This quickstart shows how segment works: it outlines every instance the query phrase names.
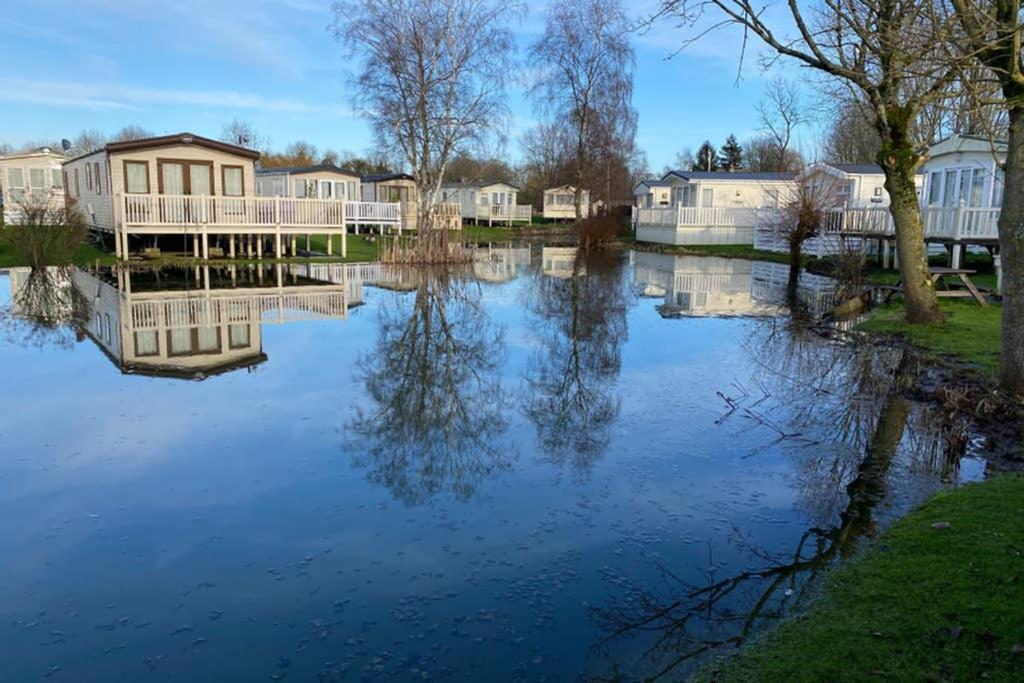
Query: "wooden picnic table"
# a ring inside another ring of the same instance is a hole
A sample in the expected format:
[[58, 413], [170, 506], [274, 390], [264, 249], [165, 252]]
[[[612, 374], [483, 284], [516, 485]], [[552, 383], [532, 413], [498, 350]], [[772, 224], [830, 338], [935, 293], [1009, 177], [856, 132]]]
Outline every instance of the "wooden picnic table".
[[[933, 267], [929, 269], [930, 277], [935, 287], [937, 296], [941, 298], [968, 298], [973, 297], [981, 306], [986, 307], [988, 303], [982, 293], [972, 281], [970, 276], [976, 274], [976, 270], [957, 268]], [[957, 276], [965, 289], [951, 289], [946, 286], [944, 278], [948, 276]], [[888, 303], [895, 293], [903, 290], [901, 278], [895, 286], [882, 287], [889, 292], [885, 299]]]

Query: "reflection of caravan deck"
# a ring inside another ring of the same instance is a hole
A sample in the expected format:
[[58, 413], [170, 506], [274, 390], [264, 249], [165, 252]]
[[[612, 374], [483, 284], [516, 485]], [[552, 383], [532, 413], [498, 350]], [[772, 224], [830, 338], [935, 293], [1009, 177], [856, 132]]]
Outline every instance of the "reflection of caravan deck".
[[[76, 268], [72, 276], [74, 285], [93, 306], [84, 331], [124, 373], [199, 379], [245, 367], [252, 367], [268, 359], [262, 348], [262, 324], [312, 320], [346, 319], [350, 308], [362, 302], [362, 280], [350, 279], [345, 264], [315, 264], [295, 266], [208, 268], [149, 271], [116, 270], [93, 273]], [[12, 272], [12, 295], [21, 279]]]
[[[635, 278], [640, 296], [665, 300], [656, 309], [664, 317], [715, 316], [757, 316], [778, 314], [783, 309], [787, 294], [788, 269], [786, 265], [745, 260], [695, 256], [677, 256], [640, 252], [635, 254]], [[825, 313], [834, 303], [836, 285], [832, 279], [804, 273], [801, 277], [798, 294], [811, 311], [817, 314]]]
[[[573, 276], [576, 257], [578, 252], [578, 247], [542, 247], [542, 271], [544, 275], [553, 277], [568, 278]], [[584, 275], [586, 271], [581, 263], [578, 275]]]
[[778, 312], [778, 306], [755, 300], [752, 294], [752, 263], [744, 260], [694, 256], [675, 256], [663, 254], [640, 252], [635, 255], [635, 278], [642, 295], [653, 298], [663, 298], [664, 302], [656, 307], [662, 317], [771, 315]]
[[475, 277], [478, 281], [497, 283], [506, 282], [516, 278], [519, 267], [529, 265], [531, 256], [529, 247], [516, 248], [510, 247], [489, 247], [478, 249], [474, 256], [473, 271]]

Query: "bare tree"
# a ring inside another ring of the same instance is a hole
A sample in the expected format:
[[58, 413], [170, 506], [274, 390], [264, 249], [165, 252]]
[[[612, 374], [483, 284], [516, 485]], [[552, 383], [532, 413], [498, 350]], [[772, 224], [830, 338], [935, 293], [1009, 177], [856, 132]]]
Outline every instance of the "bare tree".
[[[585, 182], [603, 154], [626, 147], [632, 148], [635, 131], [635, 114], [631, 104], [635, 56], [627, 38], [631, 26], [618, 0], [568, 0], [548, 6], [544, 33], [530, 48], [530, 63], [539, 72], [531, 92], [540, 110], [571, 127], [574, 147], [574, 202], [577, 220], [583, 217], [582, 200]], [[591, 145], [592, 138], [599, 127], [603, 135], [602, 145]]]
[[572, 164], [572, 144], [564, 126], [560, 126], [553, 123], [541, 123], [523, 133], [520, 143], [523, 157], [521, 172], [523, 177], [520, 197], [540, 208], [542, 204], [543, 192], [548, 188], [571, 184], [573, 175]]
[[739, 26], [745, 38], [753, 35], [781, 57], [791, 58], [836, 80], [851, 91], [857, 93], [869, 104], [873, 123], [883, 142], [876, 158], [884, 170], [894, 224], [907, 305], [907, 320], [915, 324], [940, 320], [942, 316], [929, 271], [922, 221], [914, 179], [922, 159], [921, 142], [913, 137], [912, 122], [923, 106], [941, 100], [957, 73], [943, 57], [941, 40], [946, 32], [931, 21], [931, 3], [914, 0], [821, 0], [803, 3], [789, 0], [786, 21], [776, 15], [766, 16], [763, 6], [751, 0], [663, 0], [660, 10], [651, 21], [667, 16], [692, 27], [699, 25], [712, 11], [714, 26]]
[[360, 111], [368, 118], [381, 146], [399, 147], [419, 189], [419, 227], [430, 228], [436, 223], [436, 210], [447, 165], [456, 154], [482, 144], [495, 137], [503, 137], [508, 113], [505, 95], [516, 43], [507, 25], [524, 7], [513, 0], [339, 0], [333, 4], [334, 34], [360, 62], [355, 82]]
[[875, 161], [881, 146], [881, 139], [871, 120], [871, 114], [861, 102], [847, 99], [841, 102], [833, 111], [824, 143], [824, 160], [833, 163], [866, 163]]
[[1000, 255], [1004, 271], [1004, 301], [1002, 315], [1001, 383], [1008, 390], [1024, 396], [1024, 298], [1021, 294], [1024, 290], [1024, 61], [1021, 47], [1024, 40], [1024, 26], [1021, 21], [1024, 5], [1021, 0], [951, 0], [956, 20], [964, 35], [962, 41], [971, 56], [984, 66], [998, 85], [1001, 96], [1000, 104], [1008, 117], [1008, 140], [1004, 172], [1004, 192], [999, 220]]
[[764, 136], [773, 142], [775, 159], [774, 166], [780, 171], [784, 170], [791, 151], [791, 144], [795, 130], [807, 120], [798, 88], [791, 82], [784, 79], [774, 79], [767, 87], [764, 98], [758, 103], [758, 113]]
[[753, 172], [797, 172], [804, 166], [802, 155], [795, 149], [787, 149], [784, 155], [780, 155], [776, 142], [773, 138], [763, 135], [759, 135], [745, 141], [743, 145], [746, 169]]
[[153, 132], [139, 125], [131, 124], [122, 127], [110, 138], [109, 142], [121, 142], [139, 140], [154, 137]]
[[82, 131], [77, 135], [72, 143], [71, 152], [74, 155], [83, 155], [103, 148], [107, 143], [107, 137], [103, 132], [96, 129], [87, 129]]
[[220, 137], [222, 141], [235, 145], [264, 152], [269, 150], [269, 139], [257, 131], [250, 122], [235, 118], [230, 122], [223, 126]]

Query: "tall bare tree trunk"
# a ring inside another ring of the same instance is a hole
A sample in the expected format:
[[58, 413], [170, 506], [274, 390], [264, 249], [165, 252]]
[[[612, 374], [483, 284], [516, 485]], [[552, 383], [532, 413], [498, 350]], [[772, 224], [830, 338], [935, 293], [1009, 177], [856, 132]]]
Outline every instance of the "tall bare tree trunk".
[[1004, 193], [999, 222], [1000, 257], [1003, 269], [1003, 287], [1001, 381], [1003, 388], [1024, 396], [1024, 101], [1024, 91], [1011, 100], [1017, 103], [1009, 107], [1009, 133], [1005, 171]]
[[891, 133], [902, 139], [884, 145], [879, 155], [879, 162], [885, 173], [885, 187], [890, 197], [890, 211], [894, 222], [901, 273], [907, 305], [907, 320], [911, 323], [925, 323], [941, 321], [942, 317], [934, 287], [930, 277], [926, 245], [924, 239], [924, 229], [914, 180], [919, 158], [905, 135], [900, 135], [898, 130]]

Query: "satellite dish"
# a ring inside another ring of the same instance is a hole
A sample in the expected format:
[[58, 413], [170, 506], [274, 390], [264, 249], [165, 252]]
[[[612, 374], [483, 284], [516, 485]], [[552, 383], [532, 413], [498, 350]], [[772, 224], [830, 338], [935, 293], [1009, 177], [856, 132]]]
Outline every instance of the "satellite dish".
[[71, 141], [65, 138], [61, 140], [61, 144], [62, 148], [65, 152], [69, 151], [71, 149], [72, 145]]

